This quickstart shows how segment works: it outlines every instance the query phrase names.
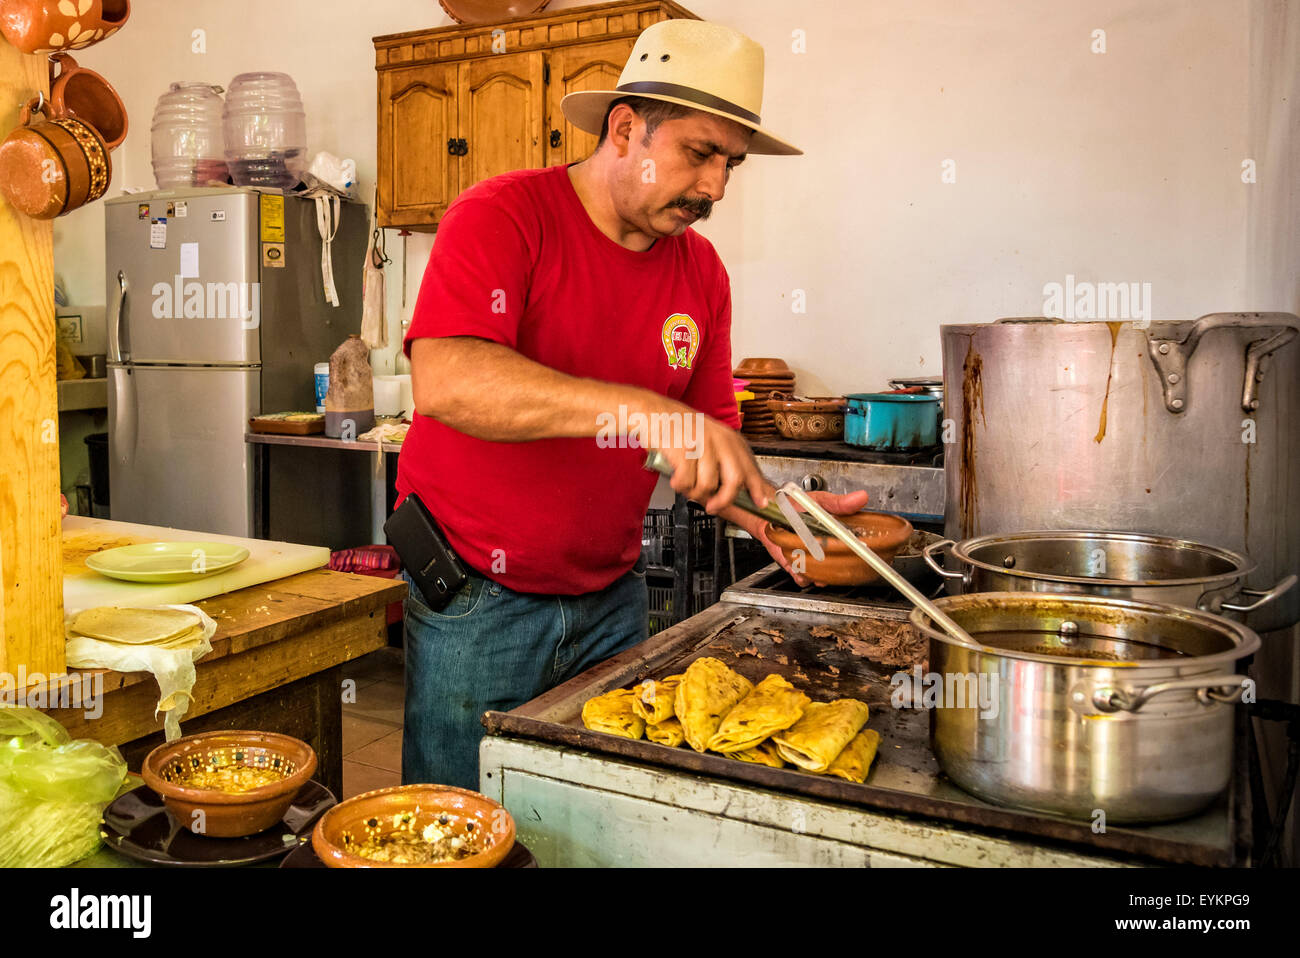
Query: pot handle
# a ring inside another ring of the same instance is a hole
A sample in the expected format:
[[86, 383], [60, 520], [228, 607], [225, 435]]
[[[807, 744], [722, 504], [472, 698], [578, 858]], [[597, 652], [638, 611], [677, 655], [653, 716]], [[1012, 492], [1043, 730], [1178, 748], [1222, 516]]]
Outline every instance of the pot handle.
[[1254, 596], [1258, 597], [1254, 602], [1243, 605], [1227, 602], [1221, 604], [1220, 609], [1233, 612], [1246, 613], [1256, 610], [1273, 601], [1290, 590], [1297, 582], [1296, 574], [1290, 574], [1269, 590], [1263, 591], [1244, 588], [1240, 590], [1239, 596]]
[[[1226, 674], [1198, 676], [1161, 682], [1145, 687], [1129, 688], [1101, 686], [1094, 690], [1092, 697], [1094, 706], [1102, 712], [1111, 713], [1119, 711], [1138, 712], [1151, 698], [1168, 692], [1192, 689], [1197, 690], [1197, 698], [1204, 706], [1215, 702], [1229, 703], [1238, 701], [1247, 685], [1254, 683], [1247, 675]], [[1219, 692], [1214, 690], [1232, 688], [1230, 692]]]
[[922, 551], [923, 559], [928, 566], [944, 578], [951, 578], [960, 579], [964, 578], [964, 573], [948, 571], [934, 559], [932, 552], [945, 547], [956, 545], [952, 539], [943, 539], [924, 547]]
[[1257, 387], [1263, 376], [1263, 361], [1273, 352], [1295, 339], [1300, 330], [1300, 317], [1290, 313], [1267, 312], [1263, 313], [1209, 313], [1192, 322], [1163, 322], [1151, 323], [1147, 334], [1149, 355], [1159, 375], [1167, 411], [1177, 414], [1185, 411], [1188, 400], [1188, 363], [1203, 335], [1210, 330], [1221, 328], [1246, 328], [1267, 338], [1251, 341], [1246, 350], [1241, 405], [1243, 411], [1249, 415], [1258, 408]]

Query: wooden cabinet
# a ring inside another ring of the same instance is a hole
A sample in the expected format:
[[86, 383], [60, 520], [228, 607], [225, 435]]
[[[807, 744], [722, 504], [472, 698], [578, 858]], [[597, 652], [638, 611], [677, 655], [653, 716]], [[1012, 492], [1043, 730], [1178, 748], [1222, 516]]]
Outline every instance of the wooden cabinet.
[[465, 142], [459, 149], [468, 150], [459, 159], [459, 191], [480, 181], [512, 170], [542, 166], [545, 158], [544, 139], [543, 93], [545, 84], [545, 61], [541, 51], [476, 59], [460, 64], [458, 136]]
[[547, 165], [575, 162], [589, 155], [596, 145], [597, 137], [573, 127], [564, 117], [560, 103], [568, 93], [586, 90], [615, 88], [622, 70], [635, 42], [634, 38], [565, 47], [554, 51], [550, 58], [550, 81], [547, 92], [548, 138]]
[[381, 227], [432, 231], [454, 198], [473, 184], [507, 171], [578, 161], [593, 150], [597, 137], [575, 129], [565, 120], [559, 103], [567, 93], [587, 89], [613, 89], [639, 33], [650, 25], [671, 18], [696, 18], [671, 0], [624, 0], [487, 24], [450, 27], [374, 38], [378, 86], [378, 216]]
[[431, 228], [459, 191], [459, 165], [444, 144], [458, 133], [458, 64], [430, 64], [379, 73], [380, 104], [379, 109], [378, 175], [381, 225], [401, 225], [413, 228]]

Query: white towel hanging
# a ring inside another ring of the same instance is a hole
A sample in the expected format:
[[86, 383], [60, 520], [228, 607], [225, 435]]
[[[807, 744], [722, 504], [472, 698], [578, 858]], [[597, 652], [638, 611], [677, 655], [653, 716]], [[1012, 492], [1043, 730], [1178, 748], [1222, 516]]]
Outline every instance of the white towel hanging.
[[314, 192], [313, 198], [316, 208], [318, 230], [322, 240], [322, 273], [324, 294], [327, 301], [334, 307], [338, 307], [340, 303], [334, 280], [332, 261], [332, 242], [337, 232], [341, 214], [341, 198], [335, 193], [323, 191]]

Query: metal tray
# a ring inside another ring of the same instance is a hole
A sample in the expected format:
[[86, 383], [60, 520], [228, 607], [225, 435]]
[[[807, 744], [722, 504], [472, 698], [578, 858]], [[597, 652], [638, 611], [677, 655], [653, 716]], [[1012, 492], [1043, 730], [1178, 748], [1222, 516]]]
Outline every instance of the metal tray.
[[[780, 609], [723, 601], [512, 711], [486, 713], [483, 722], [489, 733], [576, 747], [658, 767], [745, 782], [768, 789], [966, 825], [988, 832], [1013, 834], [1171, 863], [1230, 866], [1244, 862], [1250, 843], [1244, 716], [1239, 709], [1233, 785], [1215, 806], [1193, 819], [1152, 826], [1113, 826], [1094, 834], [1089, 823], [991, 805], [964, 792], [942, 775], [929, 745], [929, 716], [924, 710], [892, 708], [890, 678], [899, 668], [880, 665], [837, 647], [833, 639], [811, 637], [811, 626], [843, 627], [855, 619], [873, 630], [907, 629], [905, 609], [878, 609], [849, 616], [817, 611]], [[817, 701], [849, 696], [866, 702], [872, 710], [868, 725], [883, 735], [879, 752], [866, 784], [741, 762], [732, 758], [586, 730], [580, 718], [582, 704], [594, 695], [683, 671], [690, 662], [702, 656], [715, 656], [752, 681], [776, 671]], [[765, 629], [778, 629], [785, 636], [779, 644]]]

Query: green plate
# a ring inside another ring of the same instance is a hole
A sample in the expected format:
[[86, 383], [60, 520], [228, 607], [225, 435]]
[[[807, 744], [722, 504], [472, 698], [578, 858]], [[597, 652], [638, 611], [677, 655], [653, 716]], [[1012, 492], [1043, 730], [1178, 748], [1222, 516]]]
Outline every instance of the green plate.
[[105, 576], [126, 581], [152, 583], [184, 582], [203, 578], [229, 569], [247, 559], [250, 553], [245, 547], [227, 543], [193, 541], [189, 542], [162, 542], [131, 545], [102, 551], [89, 556], [85, 561], [88, 567]]

